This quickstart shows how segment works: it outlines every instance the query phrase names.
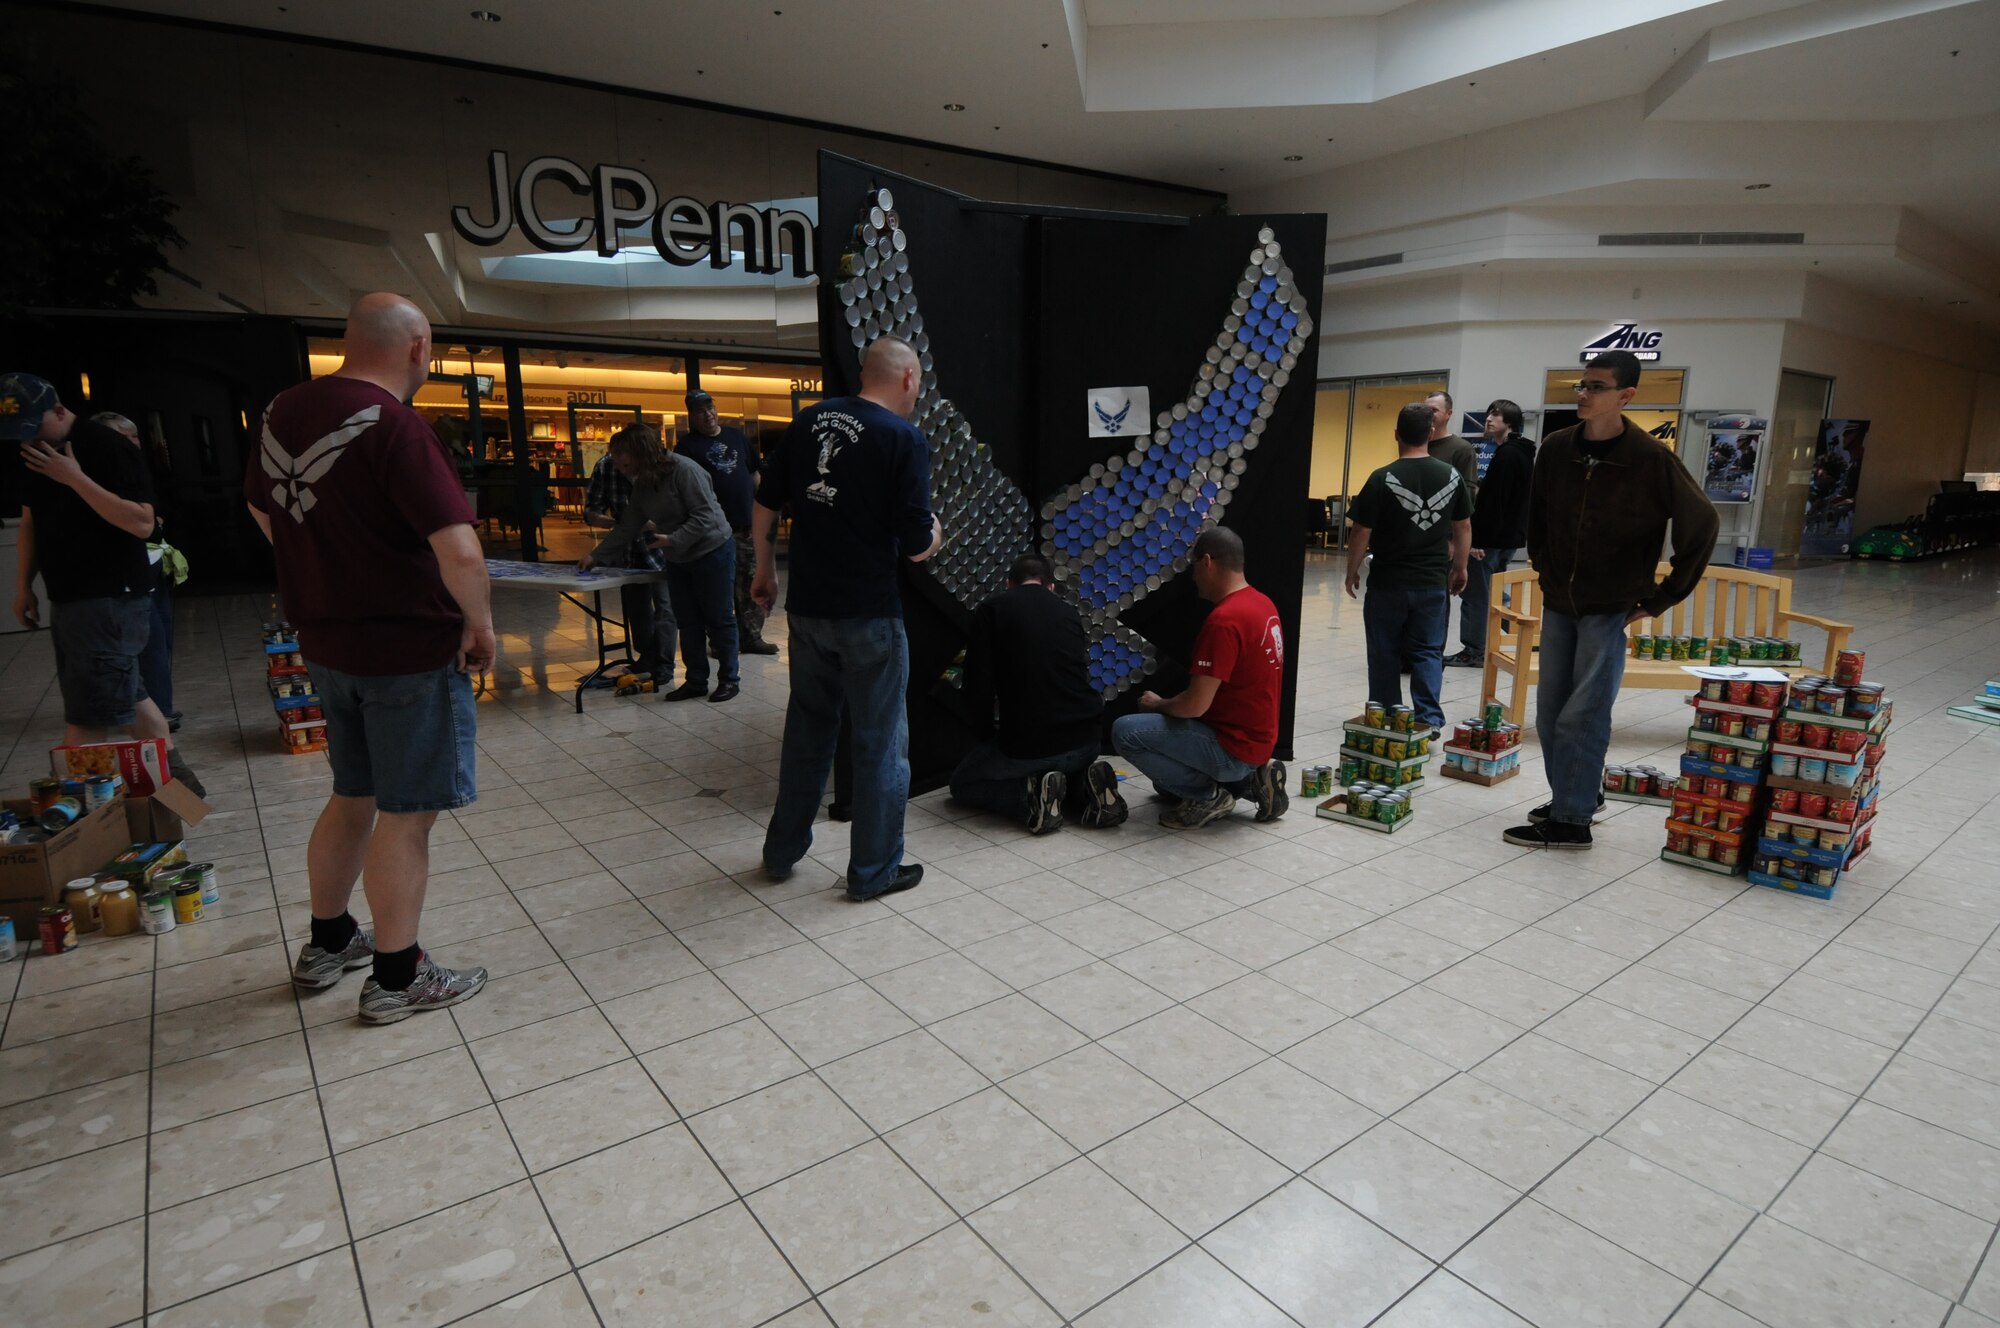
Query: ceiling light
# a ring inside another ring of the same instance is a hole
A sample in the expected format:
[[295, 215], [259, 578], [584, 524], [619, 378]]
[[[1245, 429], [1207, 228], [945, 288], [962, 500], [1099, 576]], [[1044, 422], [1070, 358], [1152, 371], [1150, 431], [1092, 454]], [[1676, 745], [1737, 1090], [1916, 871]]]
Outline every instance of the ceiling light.
[[1752, 191], [1765, 190], [1772, 186], [1767, 182], [1763, 183], [1755, 183], [1744, 186], [1746, 191]]
[[1287, 162], [1296, 162], [1304, 160], [1301, 154], [1289, 154], [1282, 159]]
[[741, 365], [709, 364], [703, 366], [704, 371], [721, 372], [731, 372], [736, 373], [747, 372], [747, 366]]
[[947, 103], [943, 105], [943, 109], [949, 112], [961, 112], [965, 110], [965, 105], [958, 103]]
[[470, 17], [476, 21], [488, 23], [499, 23], [502, 16], [497, 12], [485, 9], [477, 9], [470, 12]]

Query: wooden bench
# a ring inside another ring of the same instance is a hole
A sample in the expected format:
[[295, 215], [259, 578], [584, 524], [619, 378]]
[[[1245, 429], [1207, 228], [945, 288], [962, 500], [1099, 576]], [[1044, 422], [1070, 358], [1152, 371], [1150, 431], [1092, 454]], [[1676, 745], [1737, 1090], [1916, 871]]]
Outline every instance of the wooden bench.
[[[1634, 634], [1786, 637], [1793, 626], [1808, 626], [1826, 632], [1824, 659], [1815, 659], [1809, 647], [1802, 650], [1806, 662], [1794, 666], [1766, 665], [1797, 675], [1815, 672], [1832, 675], [1837, 654], [1845, 648], [1853, 625], [1791, 611], [1790, 578], [1723, 565], [1708, 566], [1692, 594], [1665, 614], [1641, 621], [1627, 629], [1628, 651], [1622, 686], [1693, 691], [1695, 681], [1682, 670], [1689, 661], [1641, 660], [1629, 658], [1629, 639]], [[1541, 599], [1537, 574], [1529, 567], [1495, 574], [1492, 578], [1482, 696], [1497, 699], [1500, 672], [1512, 674], [1511, 694], [1506, 698], [1510, 721], [1524, 725], [1529, 685], [1538, 681]], [[1670, 569], [1663, 561], [1656, 571], [1663, 580]], [[1512, 602], [1503, 608], [1503, 592]]]

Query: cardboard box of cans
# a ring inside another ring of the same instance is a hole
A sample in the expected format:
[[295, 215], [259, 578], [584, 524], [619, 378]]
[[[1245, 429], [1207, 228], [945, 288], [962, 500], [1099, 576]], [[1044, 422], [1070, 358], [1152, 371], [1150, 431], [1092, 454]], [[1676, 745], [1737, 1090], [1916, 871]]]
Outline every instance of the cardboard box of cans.
[[[0, 914], [13, 919], [17, 938], [34, 935], [40, 909], [59, 900], [64, 884], [73, 879], [98, 873], [136, 844], [179, 843], [188, 827], [199, 825], [211, 809], [184, 785], [171, 780], [148, 797], [120, 798], [91, 810], [74, 824], [38, 843], [0, 846]], [[3, 804], [26, 820], [33, 810], [30, 801], [9, 799]]]

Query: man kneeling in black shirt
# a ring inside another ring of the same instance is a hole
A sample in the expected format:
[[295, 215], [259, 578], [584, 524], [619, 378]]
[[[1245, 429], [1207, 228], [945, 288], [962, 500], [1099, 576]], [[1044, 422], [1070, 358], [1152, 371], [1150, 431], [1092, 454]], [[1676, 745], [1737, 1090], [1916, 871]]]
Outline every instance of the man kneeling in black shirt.
[[966, 754], [950, 779], [953, 800], [1019, 820], [1036, 836], [1061, 828], [1067, 812], [1088, 828], [1108, 828], [1124, 822], [1128, 813], [1113, 767], [1100, 757], [1102, 701], [1088, 680], [1087, 641], [1078, 613], [1048, 588], [1053, 573], [1047, 560], [1032, 554], [1017, 559], [1007, 574], [1008, 589], [979, 606], [963, 673], [964, 694], [975, 725], [991, 725], [997, 709], [997, 730]]

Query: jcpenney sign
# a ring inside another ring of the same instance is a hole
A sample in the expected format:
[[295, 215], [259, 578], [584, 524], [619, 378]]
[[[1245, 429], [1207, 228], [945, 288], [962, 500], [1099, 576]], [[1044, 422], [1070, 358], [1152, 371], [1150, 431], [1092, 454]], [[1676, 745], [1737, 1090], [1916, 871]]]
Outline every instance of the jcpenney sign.
[[[550, 155], [533, 158], [514, 175], [504, 150], [489, 153], [489, 220], [476, 219], [471, 208], [455, 205], [450, 216], [454, 230], [471, 243], [489, 247], [502, 243], [517, 227], [529, 242], [545, 252], [573, 252], [594, 244], [600, 257], [617, 255], [626, 230], [643, 226], [649, 229], [652, 247], [669, 263], [688, 267], [706, 260], [714, 269], [728, 268], [740, 246], [745, 270], [762, 274], [778, 274], [788, 247], [794, 276], [807, 279], [815, 273], [814, 222], [803, 212], [724, 202], [705, 203], [684, 195], [661, 199], [653, 182], [643, 171], [602, 163], [590, 170], [569, 159]], [[591, 202], [591, 214], [550, 223], [537, 205], [537, 189], [546, 181]]]

